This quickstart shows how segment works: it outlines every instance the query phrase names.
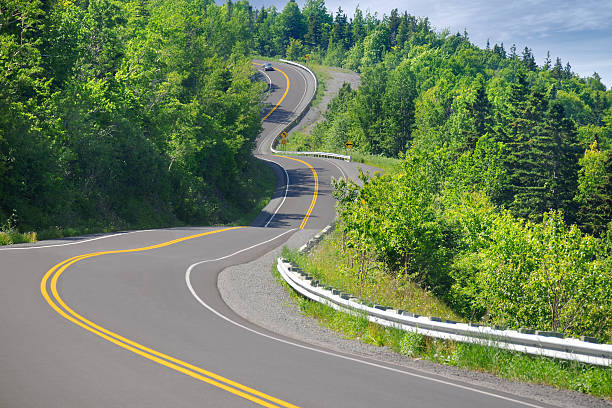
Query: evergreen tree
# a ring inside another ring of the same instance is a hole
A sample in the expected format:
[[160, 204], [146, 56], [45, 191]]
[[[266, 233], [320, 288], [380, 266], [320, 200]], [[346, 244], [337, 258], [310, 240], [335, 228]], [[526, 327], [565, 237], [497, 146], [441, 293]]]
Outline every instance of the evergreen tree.
[[365, 29], [365, 22], [363, 16], [363, 12], [357, 6], [355, 10], [354, 16], [351, 22], [351, 34], [353, 44], [361, 43], [365, 37], [366, 34]]
[[585, 152], [583, 157], [580, 159], [579, 184], [575, 200], [579, 205], [577, 219], [582, 230], [588, 233], [602, 238], [607, 231], [612, 220], [612, 150], [607, 150], [601, 151], [596, 140], [591, 145]]
[[508, 144], [510, 148], [510, 167], [508, 171], [512, 198], [509, 207], [513, 213], [524, 218], [540, 217], [547, 207], [547, 170], [550, 166], [552, 143], [550, 135], [544, 129], [544, 115], [548, 108], [548, 102], [543, 92], [534, 89], [522, 105], [522, 110], [514, 112], [518, 115], [513, 118], [514, 122], [511, 126], [517, 123], [517, 132], [513, 135], [514, 139]]
[[349, 39], [347, 38], [348, 28], [347, 16], [344, 13], [341, 7], [339, 7], [336, 13], [336, 15], [330, 38], [330, 41], [335, 44], [340, 44], [343, 49], [347, 49]]
[[486, 93], [486, 81], [482, 75], [478, 74], [472, 84], [473, 97], [469, 99], [464, 107], [466, 118], [469, 123], [467, 126], [462, 126], [461, 130], [463, 134], [464, 146], [462, 150], [474, 150], [478, 141], [482, 136], [491, 131], [491, 127], [492, 121], [491, 117], [492, 113], [492, 106]]
[[503, 41], [501, 44], [502, 45], [495, 44], [492, 51], [495, 54], [499, 57], [503, 59], [507, 58], [506, 57], [506, 52], [503, 45]]
[[279, 23], [281, 27], [282, 38], [281, 40], [285, 47], [288, 46], [290, 39], [296, 39], [300, 40], [303, 39], [306, 32], [306, 22], [295, 0], [290, 0], [286, 5], [279, 17]]
[[553, 77], [557, 79], [561, 79], [563, 74], [563, 67], [561, 61], [561, 60], [558, 56], [556, 59], [555, 65], [553, 66], [552, 73]]
[[550, 70], [551, 68], [551, 64], [550, 51], [547, 51], [547, 55], [544, 62], [543, 69], [546, 70]]
[[525, 46], [522, 57], [522, 61], [526, 69], [530, 71], [534, 71], [537, 69], [537, 65], [535, 61], [535, 59], [532, 53], [532, 50]]
[[551, 157], [550, 166], [547, 170], [548, 180], [546, 184], [550, 201], [546, 209], [563, 210], [567, 222], [572, 224], [575, 220], [576, 208], [573, 200], [577, 187], [578, 163], [580, 151], [575, 123], [567, 117], [563, 107], [558, 101], [553, 101], [547, 114], [545, 132], [551, 135], [552, 150], [548, 153], [548, 146], [542, 146]]
[[325, 31], [331, 29], [332, 17], [327, 12], [324, 0], [307, 0], [302, 11], [307, 24], [306, 33], [303, 38], [307, 44], [314, 48], [315, 47], [323, 45], [327, 45], [326, 36], [330, 34]]
[[389, 29], [390, 35], [390, 45], [393, 46], [397, 45], [396, 39], [398, 31], [399, 26], [401, 22], [401, 18], [399, 16], [399, 12], [397, 8], [394, 8], [391, 12], [388, 18], [387, 24]]

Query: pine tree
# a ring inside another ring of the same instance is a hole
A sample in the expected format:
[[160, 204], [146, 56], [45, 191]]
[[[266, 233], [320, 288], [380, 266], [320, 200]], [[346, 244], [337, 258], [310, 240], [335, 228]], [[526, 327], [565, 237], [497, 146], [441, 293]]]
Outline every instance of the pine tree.
[[558, 57], [557, 56], [555, 64], [552, 70], [552, 74], [554, 78], [559, 79], [561, 79], [563, 74], [563, 69], [561, 61], [562, 60]]
[[550, 51], [547, 51], [547, 57], [546, 55], [545, 61], [543, 67], [544, 70], [550, 70], [551, 68], [551, 64]]
[[530, 94], [519, 117], [515, 118], [521, 125], [514, 142], [510, 145], [514, 147], [510, 153], [512, 160], [512, 166], [509, 172], [510, 178], [510, 187], [513, 197], [509, 207], [515, 215], [525, 218], [538, 218], [546, 210], [548, 201], [547, 192], [548, 170], [551, 166], [551, 157], [552, 143], [551, 136], [546, 130], [544, 124], [544, 116], [548, 106], [548, 102], [543, 92], [534, 89]]
[[401, 22], [401, 20], [399, 16], [399, 12], [397, 8], [394, 8], [391, 12], [388, 18], [388, 27], [390, 32], [391, 46], [395, 46], [397, 44], [396, 39], [398, 31], [399, 26]]
[[552, 146], [550, 167], [547, 172], [548, 176], [547, 188], [550, 199], [548, 209], [564, 210], [566, 222], [571, 223], [575, 222], [576, 208], [573, 200], [577, 187], [578, 163], [580, 147], [577, 137], [577, 132], [575, 124], [566, 114], [562, 105], [557, 101], [553, 101], [547, 114], [545, 131], [550, 134]]
[[578, 192], [574, 200], [579, 204], [579, 209], [577, 215], [577, 220], [581, 229], [585, 232], [601, 237], [605, 234], [612, 219], [612, 150], [607, 150], [601, 151], [598, 146], [597, 140], [591, 144], [591, 145], [585, 152], [583, 157], [580, 160], [580, 164]]
[[543, 213], [552, 209], [563, 210], [568, 221], [574, 222], [575, 208], [573, 197], [576, 187], [578, 152], [577, 132], [573, 121], [567, 117], [561, 104], [553, 101], [554, 89], [546, 93], [539, 89], [529, 90], [524, 71], [517, 73], [517, 82], [512, 85], [510, 97], [506, 105], [506, 113], [503, 121], [506, 131], [502, 135], [508, 151], [505, 162], [509, 182], [504, 192], [503, 200], [516, 216], [540, 220]]
[[533, 55], [532, 50], [525, 46], [522, 57], [522, 61], [526, 69], [530, 71], [535, 71], [537, 67], [534, 56]]

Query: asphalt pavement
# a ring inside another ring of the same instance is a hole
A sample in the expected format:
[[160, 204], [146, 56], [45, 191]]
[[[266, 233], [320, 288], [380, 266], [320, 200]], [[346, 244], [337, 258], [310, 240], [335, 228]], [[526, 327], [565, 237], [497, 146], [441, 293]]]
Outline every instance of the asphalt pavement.
[[323, 159], [272, 155], [268, 149], [274, 136], [306, 106], [314, 93], [313, 81], [301, 68], [274, 62], [275, 71], [266, 72], [272, 85], [256, 155], [274, 168], [279, 182], [273, 198], [249, 228], [197, 227], [128, 232], [73, 240], [39, 242], [34, 245], [0, 249], [0, 300], [0, 408], [48, 407], [254, 407], [485, 407], [546, 406], [534, 401], [413, 371], [386, 363], [327, 350], [265, 330], [234, 313], [222, 300], [217, 289], [217, 276], [226, 267], [248, 263], [283, 245], [298, 229], [319, 230], [335, 219], [331, 179], [356, 174], [356, 164]]

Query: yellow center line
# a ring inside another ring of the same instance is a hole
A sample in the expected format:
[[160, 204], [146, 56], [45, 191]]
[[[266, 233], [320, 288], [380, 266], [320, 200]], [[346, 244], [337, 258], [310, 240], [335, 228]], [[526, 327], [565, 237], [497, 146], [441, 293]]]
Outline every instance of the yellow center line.
[[[275, 111], [285, 98], [288, 93], [290, 86], [290, 82], [289, 78], [284, 71], [281, 70], [277, 68], [275, 68], [275, 70], [282, 73], [286, 80], [287, 85], [284, 93], [280, 99], [277, 103], [262, 119], [262, 121], [264, 121]], [[262, 64], [257, 63], [253, 63], [253, 64], [262, 66]]]
[[[40, 287], [42, 295], [49, 305], [60, 315], [71, 322], [96, 335], [120, 347], [167, 367], [246, 399], [264, 407], [275, 408], [281, 406], [289, 408], [299, 408], [294, 405], [266, 394], [214, 373], [155, 350], [138, 343], [100, 326], [77, 313], [67, 305], [58, 293], [57, 284], [62, 273], [72, 265], [84, 259], [111, 254], [141, 252], [173, 245], [185, 241], [205, 236], [232, 230], [244, 227], [232, 227], [189, 236], [145, 247], [132, 249], [95, 252], [72, 257], [61, 262], [49, 269], [42, 279]], [[51, 277], [51, 296], [48, 292], [46, 285]], [[56, 305], [55, 300], [60, 306]]]
[[[309, 218], [313, 210], [317, 200], [318, 190], [318, 175], [315, 169], [308, 163], [302, 160], [285, 156], [278, 155], [278, 156], [300, 162], [304, 164], [310, 168], [313, 174], [315, 184], [313, 196], [310, 206], [300, 226], [300, 229], [304, 229]], [[280, 104], [284, 99], [288, 92], [290, 85], [290, 81], [288, 77], [285, 72], [277, 68], [274, 70], [281, 72], [285, 76], [287, 83], [286, 89], [283, 95], [277, 104], [273, 108], [261, 121], [265, 121], [271, 114]], [[256, 63], [252, 63], [260, 66], [263, 64]]]
[[[47, 271], [42, 280], [40, 286], [41, 294], [50, 306], [61, 316], [78, 326], [118, 346], [157, 363], [251, 401], [259, 405], [271, 408], [280, 406], [288, 408], [299, 408], [294, 405], [204, 369], [163, 353], [126, 338], [89, 320], [69, 307], [59, 294], [57, 286], [60, 277], [69, 267], [82, 260], [103, 255], [140, 252], [161, 248], [189, 240], [244, 227], [232, 227], [188, 236], [165, 242], [140, 248], [95, 252], [72, 257], [57, 264]], [[299, 228], [304, 228], [316, 202], [318, 191], [318, 175], [312, 166], [304, 161], [289, 157], [285, 157], [305, 164], [310, 168], [314, 175], [315, 185], [312, 202]], [[283, 74], [287, 82], [286, 90], [280, 99], [262, 120], [266, 120], [280, 105], [288, 93], [290, 86], [289, 77], [281, 69], [275, 69]], [[46, 289], [51, 278], [50, 286], [51, 294]]]
[[311, 169], [314, 179], [314, 188], [312, 200], [307, 212], [300, 226], [300, 229], [304, 229], [307, 222], [313, 210], [317, 200], [319, 183], [318, 180], [318, 175], [315, 169], [310, 164], [305, 161], [299, 159], [280, 155], [276, 156], [292, 160], [297, 161], [304, 164]]

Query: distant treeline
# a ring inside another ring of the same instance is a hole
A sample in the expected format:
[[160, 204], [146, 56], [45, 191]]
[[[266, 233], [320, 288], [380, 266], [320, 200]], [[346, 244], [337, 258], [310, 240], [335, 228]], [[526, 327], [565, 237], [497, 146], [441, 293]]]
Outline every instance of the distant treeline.
[[228, 9], [244, 16], [253, 34], [251, 47], [263, 55], [284, 55], [293, 60], [307, 60], [361, 71], [362, 85], [357, 91], [345, 85], [326, 113], [327, 120], [316, 126], [311, 136], [293, 143], [303, 143], [306, 149], [342, 150], [349, 139], [360, 152], [402, 158], [402, 168], [397, 174], [364, 179], [364, 187], [340, 181], [336, 189], [346, 254], [359, 264], [363, 279], [371, 279], [369, 262], [381, 263], [397, 280], [412, 279], [440, 296], [465, 317], [511, 326], [558, 330], [572, 335], [589, 334], [608, 340], [612, 334], [612, 92], [603, 85], [597, 73], [584, 79], [573, 73], [570, 64], [548, 56], [540, 67], [531, 50], [495, 44], [482, 49], [471, 43], [467, 33], [433, 32], [428, 20], [395, 10], [381, 17], [355, 10], [352, 20], [341, 10], [329, 13], [322, 0], [308, 0], [302, 9], [292, 0], [279, 12], [274, 7], [252, 10], [246, 2], [227, 3]]

